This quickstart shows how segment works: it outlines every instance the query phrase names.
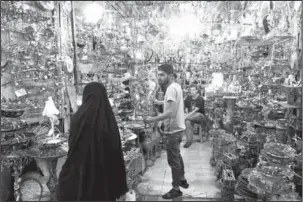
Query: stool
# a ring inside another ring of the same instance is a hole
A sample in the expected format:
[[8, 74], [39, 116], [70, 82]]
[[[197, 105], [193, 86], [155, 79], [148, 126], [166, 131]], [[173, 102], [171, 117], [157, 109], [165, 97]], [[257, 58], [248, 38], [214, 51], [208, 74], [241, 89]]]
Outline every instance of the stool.
[[202, 125], [198, 123], [195, 123], [194, 125], [195, 129], [197, 126], [197, 130], [201, 145], [203, 142], [203, 136]]
[[151, 158], [150, 158], [154, 163], [156, 160], [156, 145], [154, 144], [151, 150]]

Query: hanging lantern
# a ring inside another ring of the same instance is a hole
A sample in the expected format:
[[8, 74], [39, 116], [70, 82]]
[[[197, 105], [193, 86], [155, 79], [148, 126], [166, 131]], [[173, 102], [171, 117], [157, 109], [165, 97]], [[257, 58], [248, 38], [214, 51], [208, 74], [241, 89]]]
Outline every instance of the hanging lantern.
[[215, 30], [219, 30], [219, 32], [222, 28], [222, 25], [220, 24], [217, 24], [213, 25], [211, 29], [212, 31]]
[[141, 35], [139, 35], [137, 39], [138, 42], [140, 43], [144, 43], [145, 41], [145, 37]]
[[222, 36], [218, 36], [215, 41], [215, 44], [220, 44], [224, 42], [224, 40]]
[[237, 40], [238, 36], [238, 32], [237, 28], [232, 28], [230, 34], [230, 40]]
[[300, 8], [301, 8], [302, 11], [302, 1], [295, 1], [294, 6], [294, 8], [295, 12], [299, 12]]
[[113, 31], [109, 30], [107, 30], [105, 34], [109, 39], [113, 39], [114, 38], [114, 34]]
[[124, 45], [120, 47], [120, 51], [124, 53], [128, 52], [129, 49], [128, 48], [126, 45]]
[[213, 30], [212, 33], [214, 36], [218, 36], [220, 34], [220, 30]]

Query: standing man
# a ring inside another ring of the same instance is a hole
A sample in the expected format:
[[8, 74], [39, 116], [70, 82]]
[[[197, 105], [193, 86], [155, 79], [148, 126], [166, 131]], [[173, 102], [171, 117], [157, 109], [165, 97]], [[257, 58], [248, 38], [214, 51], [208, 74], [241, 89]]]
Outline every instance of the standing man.
[[198, 90], [196, 85], [192, 85], [191, 87], [190, 85], [190, 91], [191, 95], [186, 98], [185, 103], [185, 111], [187, 115], [185, 119], [186, 131], [187, 142], [184, 144], [184, 148], [187, 148], [191, 146], [193, 139], [193, 129], [194, 123], [198, 123], [201, 124], [204, 119], [205, 110], [204, 107], [204, 99], [199, 95]]
[[164, 64], [159, 66], [158, 70], [159, 84], [163, 86], [167, 86], [164, 98], [164, 113], [161, 114], [155, 117], [149, 117], [144, 120], [145, 124], [148, 124], [164, 120], [164, 133], [167, 138], [166, 147], [167, 153], [168, 163], [171, 168], [172, 172], [172, 184], [173, 188], [167, 193], [163, 195], [163, 199], [171, 199], [182, 196], [182, 192], [181, 192], [179, 187], [188, 188], [189, 186], [185, 177], [184, 166], [183, 160], [180, 151], [180, 144], [182, 140], [182, 133], [185, 129], [184, 118], [184, 104], [181, 86], [178, 83], [174, 82], [174, 75], [173, 77], [174, 70], [172, 65], [168, 64]]

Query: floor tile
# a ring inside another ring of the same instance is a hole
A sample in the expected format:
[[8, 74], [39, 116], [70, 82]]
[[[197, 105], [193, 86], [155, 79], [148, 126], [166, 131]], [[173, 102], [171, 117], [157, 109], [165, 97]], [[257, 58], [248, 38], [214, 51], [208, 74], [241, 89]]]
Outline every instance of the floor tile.
[[138, 192], [143, 195], [147, 195], [149, 192], [149, 185], [150, 187], [149, 183], [141, 183], [137, 185], [136, 190]]
[[[185, 176], [191, 186], [187, 189], [181, 189], [183, 193], [183, 197], [175, 200], [178, 201], [195, 201], [200, 200], [206, 197], [217, 197], [220, 192], [216, 185], [216, 179], [215, 172], [214, 168], [210, 165], [209, 161], [211, 157], [212, 153], [212, 149], [211, 144], [207, 143], [199, 144], [201, 143], [194, 143], [188, 148], [183, 148], [184, 140], [180, 148], [183, 159], [185, 166]], [[142, 184], [139, 191], [142, 194], [140, 191], [145, 192], [148, 190], [150, 191], [149, 195], [158, 195], [157, 201], [167, 201], [162, 199], [161, 195], [169, 191], [172, 187], [172, 182], [171, 169], [168, 165], [166, 151], [161, 151], [161, 157], [155, 161], [155, 165], [149, 168], [148, 169], [143, 177], [148, 176], [146, 181], [143, 181], [144, 187]], [[147, 198], [151, 201], [155, 201], [155, 197]]]
[[156, 196], [147, 196], [145, 199], [145, 201], [158, 201], [158, 197]]
[[187, 168], [194, 169], [198, 170], [195, 172], [199, 172], [199, 169], [200, 171], [203, 167], [203, 165], [198, 163], [189, 163], [191, 164], [187, 165]]
[[163, 189], [162, 185], [158, 185], [160, 186], [154, 186], [150, 187], [149, 194], [152, 195], [157, 195], [162, 194], [162, 187]]

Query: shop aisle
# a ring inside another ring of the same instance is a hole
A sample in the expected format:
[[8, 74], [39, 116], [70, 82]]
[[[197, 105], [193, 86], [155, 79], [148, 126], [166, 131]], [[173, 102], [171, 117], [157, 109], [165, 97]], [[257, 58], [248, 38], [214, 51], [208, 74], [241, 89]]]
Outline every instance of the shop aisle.
[[[212, 153], [212, 149], [211, 142], [206, 142], [202, 144], [198, 142], [192, 144], [190, 148], [184, 149], [183, 145], [185, 141], [181, 142], [181, 152], [184, 160], [186, 176], [190, 185], [189, 189], [180, 189], [183, 193], [182, 200], [189, 200], [193, 201], [197, 200], [202, 201], [200, 200], [204, 198], [208, 200], [220, 198], [220, 190], [216, 186], [216, 182], [215, 169], [211, 167], [209, 162]], [[142, 182], [138, 185], [137, 190], [143, 196], [142, 200], [157, 201], [164, 201], [161, 196], [171, 189], [171, 172], [170, 168], [167, 163], [166, 155], [166, 151], [162, 151], [161, 157], [157, 159], [154, 166], [149, 168], [148, 169], [142, 178]], [[174, 200], [181, 200], [180, 198]]]

